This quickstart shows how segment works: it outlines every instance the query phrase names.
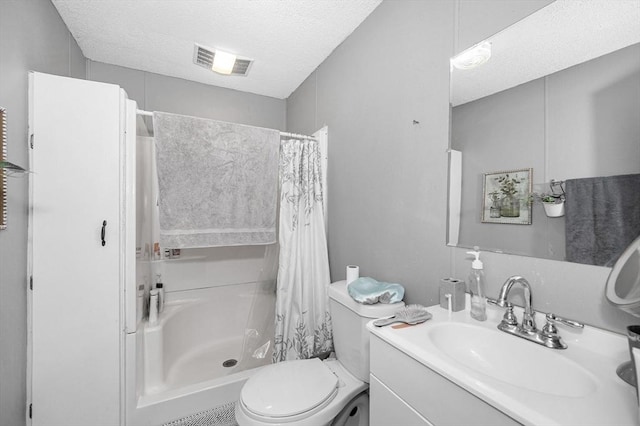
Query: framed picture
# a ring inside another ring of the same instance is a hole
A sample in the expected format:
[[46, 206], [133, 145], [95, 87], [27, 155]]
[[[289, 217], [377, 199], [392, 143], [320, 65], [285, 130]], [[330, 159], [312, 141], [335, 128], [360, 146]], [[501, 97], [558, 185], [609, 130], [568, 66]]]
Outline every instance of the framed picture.
[[531, 213], [532, 209], [529, 199], [532, 189], [532, 168], [526, 169], [510, 170], [487, 173], [483, 175], [483, 195], [482, 214], [481, 221], [484, 223], [493, 223], [527, 225], [531, 224]]

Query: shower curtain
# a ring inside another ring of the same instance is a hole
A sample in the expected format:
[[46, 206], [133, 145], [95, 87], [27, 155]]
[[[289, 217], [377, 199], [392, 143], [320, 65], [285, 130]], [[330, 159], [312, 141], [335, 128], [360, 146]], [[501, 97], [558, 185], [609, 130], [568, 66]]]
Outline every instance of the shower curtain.
[[280, 157], [280, 192], [279, 237], [280, 250], [276, 302], [276, 332], [273, 362], [297, 359], [306, 359], [333, 351], [332, 331], [327, 292], [330, 280], [323, 208], [323, 192], [321, 158], [318, 142], [314, 140], [289, 139], [282, 142]]

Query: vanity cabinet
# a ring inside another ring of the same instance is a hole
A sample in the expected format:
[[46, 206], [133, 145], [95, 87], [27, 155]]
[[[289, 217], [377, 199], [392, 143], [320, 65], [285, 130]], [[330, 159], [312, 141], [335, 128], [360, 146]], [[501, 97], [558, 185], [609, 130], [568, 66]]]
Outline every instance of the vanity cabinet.
[[519, 423], [462, 388], [433, 371], [421, 363], [372, 334], [370, 338], [370, 402], [370, 426], [386, 426], [390, 424], [400, 424], [408, 426], [421, 425], [437, 426], [442, 425], [519, 425]]

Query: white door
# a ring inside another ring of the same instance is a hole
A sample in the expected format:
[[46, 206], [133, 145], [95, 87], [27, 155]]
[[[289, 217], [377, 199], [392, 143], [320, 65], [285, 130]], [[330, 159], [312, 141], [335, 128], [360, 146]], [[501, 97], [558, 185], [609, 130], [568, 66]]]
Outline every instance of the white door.
[[120, 305], [120, 280], [122, 268], [120, 252], [121, 202], [120, 188], [122, 176], [120, 157], [122, 134], [121, 115], [124, 93], [118, 86], [30, 72], [30, 131], [32, 135], [30, 196], [31, 204], [30, 227], [31, 273], [33, 281], [31, 300], [31, 397], [33, 426], [120, 425], [120, 354], [123, 336]]

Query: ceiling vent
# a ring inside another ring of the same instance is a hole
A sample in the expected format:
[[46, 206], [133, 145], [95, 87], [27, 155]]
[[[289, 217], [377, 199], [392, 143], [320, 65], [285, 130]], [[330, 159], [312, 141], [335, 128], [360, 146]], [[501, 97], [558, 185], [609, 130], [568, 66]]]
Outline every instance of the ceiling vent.
[[[197, 44], [195, 44], [194, 55], [194, 63], [211, 71], [215, 54], [215, 49], [208, 48]], [[237, 57], [230, 75], [241, 76], [246, 76], [253, 62], [253, 60], [247, 58]]]

